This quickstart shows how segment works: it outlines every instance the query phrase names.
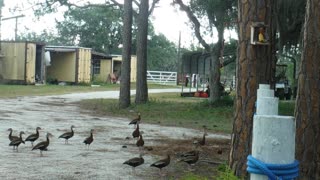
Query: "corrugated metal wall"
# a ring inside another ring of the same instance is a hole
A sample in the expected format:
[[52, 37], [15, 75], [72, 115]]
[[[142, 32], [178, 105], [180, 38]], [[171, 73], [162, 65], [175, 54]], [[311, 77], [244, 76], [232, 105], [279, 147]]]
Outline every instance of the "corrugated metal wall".
[[[5, 82], [11, 82], [27, 84], [36, 84], [36, 74], [37, 68], [36, 70], [37, 52], [37, 43], [24, 41], [20, 42], [10, 41], [1, 42], [1, 49], [4, 56], [0, 60], [0, 73]], [[43, 66], [40, 66], [38, 70], [42, 72], [46, 72]], [[42, 64], [43, 58], [38, 56], [39, 63]], [[43, 52], [42, 48], [38, 50]], [[44, 47], [41, 45], [39, 47]], [[40, 81], [44, 79], [39, 79]]]
[[27, 43], [26, 64], [26, 83], [29, 84], [33, 84], [35, 83], [36, 67], [36, 44]]
[[87, 49], [79, 48], [78, 51], [78, 82], [90, 83], [91, 81], [91, 49]]
[[3, 79], [8, 80], [16, 80], [25, 81], [25, 43], [14, 43], [4, 42], [6, 43], [1, 43], [1, 49], [4, 56], [1, 60], [1, 64], [0, 75], [1, 73]]

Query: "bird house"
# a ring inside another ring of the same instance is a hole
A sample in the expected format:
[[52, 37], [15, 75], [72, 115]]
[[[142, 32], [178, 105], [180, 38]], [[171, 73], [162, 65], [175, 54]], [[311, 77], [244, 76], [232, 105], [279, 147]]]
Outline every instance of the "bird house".
[[253, 22], [251, 26], [251, 44], [254, 45], [269, 45], [268, 28], [263, 22]]

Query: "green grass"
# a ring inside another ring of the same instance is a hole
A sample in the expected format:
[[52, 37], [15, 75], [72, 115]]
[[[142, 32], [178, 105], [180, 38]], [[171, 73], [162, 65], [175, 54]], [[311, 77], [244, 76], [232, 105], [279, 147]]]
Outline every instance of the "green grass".
[[[21, 96], [25, 96], [46, 95], [51, 95], [62, 94], [80, 92], [106, 91], [109, 90], [119, 90], [120, 88], [118, 84], [103, 84], [102, 83], [100, 87], [92, 87], [89, 85], [68, 85], [64, 86], [56, 85], [41, 85], [37, 86], [33, 85], [6, 85], [0, 84], [0, 98], [9, 98]], [[151, 84], [147, 87], [151, 89], [156, 88], [172, 88], [177, 86], [167, 86], [161, 85]], [[132, 82], [131, 89], [135, 89], [135, 83], [133, 83]]]
[[279, 104], [279, 115], [290, 116], [294, 116], [295, 102], [296, 101], [280, 101]]
[[81, 101], [80, 106], [86, 109], [91, 110], [98, 114], [121, 117], [135, 117], [138, 111], [139, 113], [140, 111], [143, 122], [157, 124], [201, 129], [205, 125], [210, 131], [230, 133], [232, 128], [233, 114], [232, 99], [230, 98], [222, 99], [219, 106], [210, 106], [206, 100], [199, 98], [187, 98], [181, 97], [179, 93], [159, 93], [155, 94], [150, 94], [148, 103], [136, 106], [134, 105], [126, 109], [118, 109], [118, 100], [111, 99], [89, 100]]

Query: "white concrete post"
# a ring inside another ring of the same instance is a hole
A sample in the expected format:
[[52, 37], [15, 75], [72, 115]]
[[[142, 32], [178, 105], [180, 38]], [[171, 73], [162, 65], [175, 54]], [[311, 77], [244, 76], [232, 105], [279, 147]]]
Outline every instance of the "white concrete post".
[[[257, 92], [257, 100], [256, 115], [254, 115], [253, 124], [252, 154], [253, 157], [265, 163], [280, 164], [289, 164], [295, 162], [295, 125], [294, 118], [290, 116], [278, 116], [278, 98], [274, 98], [274, 91], [270, 89], [270, 85], [259, 85], [259, 88]], [[250, 180], [268, 180], [267, 176], [255, 174], [250, 174]]]

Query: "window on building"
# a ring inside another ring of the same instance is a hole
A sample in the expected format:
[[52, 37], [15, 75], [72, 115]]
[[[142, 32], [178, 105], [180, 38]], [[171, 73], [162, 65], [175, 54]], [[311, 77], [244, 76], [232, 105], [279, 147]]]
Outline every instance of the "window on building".
[[96, 61], [95, 61], [93, 65], [93, 74], [98, 75], [96, 74], [100, 74], [101, 62], [100, 60]]

